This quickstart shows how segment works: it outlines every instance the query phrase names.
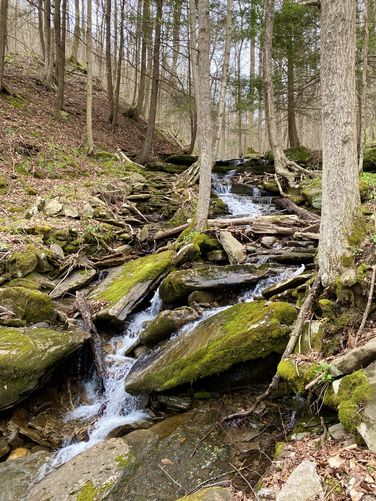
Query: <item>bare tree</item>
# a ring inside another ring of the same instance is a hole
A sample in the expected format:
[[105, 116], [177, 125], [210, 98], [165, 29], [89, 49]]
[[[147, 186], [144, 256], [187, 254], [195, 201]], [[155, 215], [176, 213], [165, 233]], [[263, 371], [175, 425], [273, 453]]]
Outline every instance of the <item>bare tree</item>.
[[57, 93], [56, 106], [57, 110], [62, 110], [64, 105], [65, 70], [65, 50], [66, 24], [67, 0], [59, 0], [55, 0], [54, 23], [55, 44], [56, 58], [56, 69]]
[[366, 140], [366, 128], [367, 118], [366, 114], [367, 108], [367, 86], [368, 64], [369, 42], [368, 10], [368, 4], [369, 0], [364, 0], [363, 23], [363, 37], [362, 60], [362, 77], [360, 99], [360, 123], [359, 152], [359, 172], [362, 172], [363, 168], [364, 155]]
[[118, 120], [119, 104], [120, 91], [122, 68], [122, 61], [124, 57], [124, 32], [125, 10], [125, 0], [122, 0], [121, 4], [120, 23], [120, 36], [119, 47], [117, 68], [114, 97], [114, 113], [112, 125], [113, 130], [116, 130]]
[[0, 92], [4, 91], [3, 79], [4, 77], [4, 63], [7, 34], [7, 18], [8, 4], [8, 0], [1, 0], [0, 9]]
[[113, 85], [112, 70], [112, 63], [111, 40], [111, 10], [112, 0], [106, 0], [105, 9], [106, 40], [105, 41], [106, 47], [105, 51], [106, 57], [106, 74], [107, 88], [108, 110], [108, 122], [113, 123], [114, 105]]
[[86, 131], [87, 153], [89, 155], [93, 154], [94, 144], [93, 138], [92, 119], [92, 113], [93, 91], [93, 74], [92, 61], [93, 57], [92, 52], [92, 0], [87, 0], [87, 18], [86, 41], [86, 52], [87, 74], [87, 91], [86, 114]]
[[362, 221], [359, 190], [357, 152], [356, 108], [355, 59], [356, 35], [355, 11], [356, 7], [355, 0], [342, 0], [334, 2], [330, 0], [321, 0], [321, 58], [322, 124], [323, 163], [322, 192], [322, 211], [318, 259], [323, 285], [329, 285], [339, 278], [343, 281], [353, 279], [355, 275], [353, 250], [351, 247], [358, 235], [360, 241], [362, 234]]
[[44, 84], [47, 88], [51, 88], [52, 84], [53, 62], [53, 46], [52, 42], [51, 19], [51, 5], [50, 0], [44, 0], [44, 11], [43, 15], [44, 19], [43, 25], [44, 33], [44, 38], [45, 52], [44, 63], [43, 76], [42, 80]]
[[70, 59], [71, 61], [76, 63], [78, 60], [78, 51], [81, 31], [80, 22], [80, 1], [78, 0], [74, 0], [75, 11], [74, 14], [74, 28], [73, 39], [72, 50]]

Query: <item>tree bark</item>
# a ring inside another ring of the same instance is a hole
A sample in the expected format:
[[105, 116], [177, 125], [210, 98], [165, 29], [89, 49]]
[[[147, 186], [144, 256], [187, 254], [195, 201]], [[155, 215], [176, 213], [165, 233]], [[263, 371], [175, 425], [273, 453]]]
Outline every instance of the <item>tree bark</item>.
[[74, 29], [73, 40], [71, 57], [71, 61], [77, 63], [78, 59], [78, 52], [80, 37], [81, 30], [80, 25], [80, 0], [74, 0], [75, 10]]
[[296, 120], [295, 93], [295, 83], [294, 64], [292, 42], [289, 46], [287, 53], [287, 66], [288, 80], [287, 84], [288, 104], [288, 128], [289, 144], [291, 148], [299, 147], [300, 143], [297, 129]]
[[366, 128], [367, 118], [366, 114], [367, 110], [367, 85], [368, 63], [369, 41], [368, 11], [368, 0], [364, 0], [364, 6], [363, 21], [364, 27], [363, 34], [362, 65], [362, 81], [360, 99], [360, 130], [359, 153], [359, 165], [358, 167], [360, 174], [363, 170], [364, 153], [366, 144]]
[[87, 74], [87, 85], [86, 108], [86, 131], [87, 153], [89, 155], [93, 154], [94, 144], [93, 138], [92, 119], [92, 112], [93, 90], [93, 73], [92, 62], [93, 58], [92, 51], [92, 0], [87, 0], [87, 18], [86, 41], [86, 52]]
[[4, 91], [3, 79], [4, 79], [5, 52], [7, 35], [7, 20], [8, 4], [8, 0], [1, 0], [0, 9], [0, 93]]
[[156, 0], [157, 9], [156, 14], [156, 20], [153, 55], [153, 73], [149, 112], [146, 135], [142, 150], [136, 161], [141, 164], [145, 163], [150, 154], [155, 124], [159, 86], [160, 64], [160, 53], [161, 31], [162, 14], [163, 0]]
[[147, 62], [148, 30], [150, 30], [150, 0], [144, 0], [143, 4], [142, 19], [142, 36], [141, 57], [141, 61], [140, 78], [138, 96], [136, 105], [134, 111], [134, 117], [137, 119], [142, 112], [145, 98], [146, 78]]
[[177, 77], [177, 65], [180, 47], [180, 34], [181, 20], [182, 8], [183, 4], [182, 0], [174, 0], [173, 20], [172, 43], [172, 51], [173, 49], [172, 59], [171, 72], [173, 77]]
[[55, 0], [54, 24], [55, 40], [56, 62], [57, 97], [56, 102], [56, 106], [57, 110], [63, 110], [64, 102], [64, 93], [65, 61], [65, 48], [66, 26], [66, 0]]
[[[210, 29], [209, 6], [208, 0], [198, 0], [198, 41], [197, 74], [198, 78], [194, 79], [196, 86], [196, 104], [198, 120], [199, 161], [199, 191], [196, 214], [196, 229], [200, 231], [206, 227], [209, 209], [211, 189], [211, 174], [214, 161], [213, 140], [213, 126], [211, 114], [211, 96], [210, 73]], [[193, 8], [194, 4], [194, 0], [190, 0], [190, 7]]]
[[106, 36], [105, 43], [106, 47], [105, 51], [106, 63], [106, 75], [107, 89], [108, 111], [108, 122], [112, 123], [113, 119], [114, 109], [114, 102], [113, 87], [112, 70], [111, 47], [111, 4], [112, 0], [106, 0], [105, 13], [105, 20]]
[[112, 126], [113, 130], [115, 130], [117, 126], [118, 119], [119, 105], [120, 89], [121, 81], [122, 65], [122, 61], [124, 56], [124, 29], [125, 7], [125, 0], [122, 0], [121, 4], [120, 21], [120, 35], [119, 48], [117, 70], [115, 88], [114, 111]]
[[43, 60], [44, 62], [46, 57], [45, 48], [44, 36], [43, 23], [43, 0], [38, 0], [38, 4], [37, 8], [38, 14], [38, 28], [40, 43]]
[[355, 15], [355, 0], [343, 0], [335, 2], [331, 0], [321, 0], [321, 66], [322, 118], [323, 167], [322, 180], [322, 209], [318, 261], [324, 287], [334, 282], [338, 279], [351, 282], [355, 273], [353, 266], [354, 262], [352, 244], [361, 238], [363, 223], [360, 206], [357, 153], [356, 118], [355, 48], [356, 44]]

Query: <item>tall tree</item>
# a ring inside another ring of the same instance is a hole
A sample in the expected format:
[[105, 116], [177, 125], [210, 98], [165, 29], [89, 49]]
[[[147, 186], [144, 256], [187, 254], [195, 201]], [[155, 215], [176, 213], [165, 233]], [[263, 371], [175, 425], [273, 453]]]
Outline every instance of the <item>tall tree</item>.
[[363, 168], [364, 155], [366, 139], [366, 128], [367, 118], [366, 114], [367, 108], [367, 85], [368, 65], [369, 43], [368, 8], [368, 4], [369, 0], [364, 0], [363, 23], [363, 33], [362, 56], [362, 64], [361, 87], [359, 109], [360, 113], [359, 156], [359, 172], [362, 172]]
[[354, 259], [352, 245], [356, 236], [362, 233], [362, 219], [360, 205], [357, 156], [356, 104], [355, 63], [356, 32], [355, 23], [356, 0], [321, 0], [321, 78], [322, 100], [322, 135], [323, 157], [322, 192], [322, 210], [318, 259], [323, 284], [328, 285], [338, 279], [351, 280], [355, 273], [353, 269]]
[[147, 53], [149, 38], [150, 38], [149, 33], [151, 29], [150, 12], [150, 0], [143, 0], [142, 21], [141, 61], [140, 78], [137, 101], [136, 105], [133, 111], [133, 116], [137, 119], [142, 112], [144, 104], [145, 98], [147, 63]]
[[156, 0], [156, 16], [153, 55], [153, 64], [152, 87], [151, 91], [149, 113], [146, 134], [142, 150], [137, 158], [138, 163], [145, 163], [150, 153], [155, 125], [156, 116], [159, 85], [160, 65], [160, 56], [161, 34], [163, 0]]
[[120, 27], [119, 25], [120, 37], [119, 45], [118, 60], [116, 70], [116, 77], [114, 97], [114, 112], [112, 126], [113, 130], [115, 130], [117, 126], [119, 109], [120, 87], [121, 83], [122, 67], [122, 63], [124, 56], [124, 44], [125, 40], [124, 33], [125, 9], [125, 0], [122, 0], [120, 8]]
[[106, 76], [107, 88], [108, 110], [108, 122], [113, 123], [114, 106], [113, 82], [112, 67], [112, 60], [111, 37], [111, 24], [112, 0], [106, 0], [105, 7], [105, 20], [106, 34], [105, 43], [106, 47], [105, 51], [106, 65]]
[[73, 39], [72, 50], [70, 59], [71, 61], [76, 63], [78, 60], [78, 51], [81, 31], [80, 22], [80, 1], [78, 0], [74, 0], [74, 28]]
[[53, 45], [52, 41], [51, 18], [51, 4], [50, 0], [44, 0], [44, 11], [43, 15], [44, 19], [43, 25], [44, 31], [44, 37], [45, 53], [43, 75], [42, 79], [44, 84], [47, 88], [51, 88], [52, 84], [53, 62]]
[[4, 74], [5, 52], [7, 36], [7, 18], [8, 4], [8, 0], [1, 0], [0, 9], [0, 92], [4, 92], [4, 87], [3, 82]]
[[64, 105], [65, 70], [65, 49], [66, 27], [67, 0], [55, 0], [54, 23], [55, 44], [56, 58], [56, 69], [57, 93], [56, 106], [57, 110], [62, 110]]
[[86, 41], [86, 51], [87, 73], [87, 85], [86, 108], [86, 132], [87, 154], [90, 155], [93, 153], [94, 145], [93, 137], [92, 120], [92, 113], [93, 91], [93, 68], [92, 62], [93, 58], [92, 51], [92, 0], [87, 0], [87, 18]]

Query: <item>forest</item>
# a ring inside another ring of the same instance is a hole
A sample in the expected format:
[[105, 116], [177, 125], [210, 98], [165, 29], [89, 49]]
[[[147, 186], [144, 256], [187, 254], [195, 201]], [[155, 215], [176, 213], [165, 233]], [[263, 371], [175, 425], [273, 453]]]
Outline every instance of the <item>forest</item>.
[[0, 501], [259, 501], [372, 501], [376, 495], [376, 1], [369, 0], [0, 0]]

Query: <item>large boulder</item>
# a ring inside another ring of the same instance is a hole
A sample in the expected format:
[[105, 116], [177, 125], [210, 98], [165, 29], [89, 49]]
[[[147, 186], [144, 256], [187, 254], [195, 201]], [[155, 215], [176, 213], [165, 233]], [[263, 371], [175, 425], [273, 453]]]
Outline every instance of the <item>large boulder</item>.
[[3, 307], [14, 315], [15, 318], [23, 320], [29, 323], [35, 323], [43, 321], [53, 321], [55, 317], [55, 313], [52, 301], [49, 295], [45, 293], [23, 287], [5, 287], [0, 289], [0, 302]]
[[6, 269], [11, 277], [16, 277], [21, 278], [33, 272], [36, 268], [38, 264], [38, 259], [37, 254], [33, 246], [29, 246], [24, 249], [14, 252], [7, 257], [6, 262]]
[[59, 298], [70, 292], [74, 291], [86, 285], [93, 279], [96, 274], [96, 270], [90, 268], [85, 269], [77, 270], [70, 275], [55, 287], [51, 294], [52, 299]]
[[160, 294], [163, 301], [168, 304], [179, 302], [188, 297], [192, 291], [199, 290], [222, 289], [226, 287], [239, 287], [257, 283], [261, 279], [276, 274], [276, 269], [271, 266], [260, 265], [245, 265], [209, 266], [203, 266], [193, 269], [176, 271], [169, 274], [163, 281], [160, 288]]
[[89, 299], [100, 301], [107, 303], [105, 307], [96, 315], [96, 319], [105, 322], [111, 321], [114, 324], [121, 324], [127, 316], [142, 300], [145, 296], [159, 281], [172, 265], [174, 251], [166, 251], [159, 254], [149, 255], [129, 262], [117, 268], [111, 270], [106, 278], [97, 286], [93, 290], [89, 296]]
[[249, 303], [241, 303], [222, 311], [198, 324], [193, 330], [168, 342], [163, 349], [141, 358], [136, 362], [126, 380], [126, 389], [131, 393], [137, 393], [145, 391], [164, 391], [186, 383], [190, 383], [199, 378], [221, 373], [236, 363], [265, 357], [274, 352], [281, 353], [285, 349], [288, 339], [291, 325], [296, 317], [296, 311], [292, 305], [282, 302], [268, 303], [264, 301], [256, 301]]
[[45, 381], [52, 369], [80, 347], [87, 338], [86, 334], [79, 331], [62, 331], [40, 328], [18, 328], [0, 327], [0, 410], [11, 407], [23, 399]]
[[173, 333], [186, 324], [198, 319], [200, 315], [197, 309], [189, 307], [183, 307], [172, 310], [165, 310], [158, 314], [156, 318], [149, 323], [140, 335], [140, 341], [146, 345], [154, 345], [167, 338]]

